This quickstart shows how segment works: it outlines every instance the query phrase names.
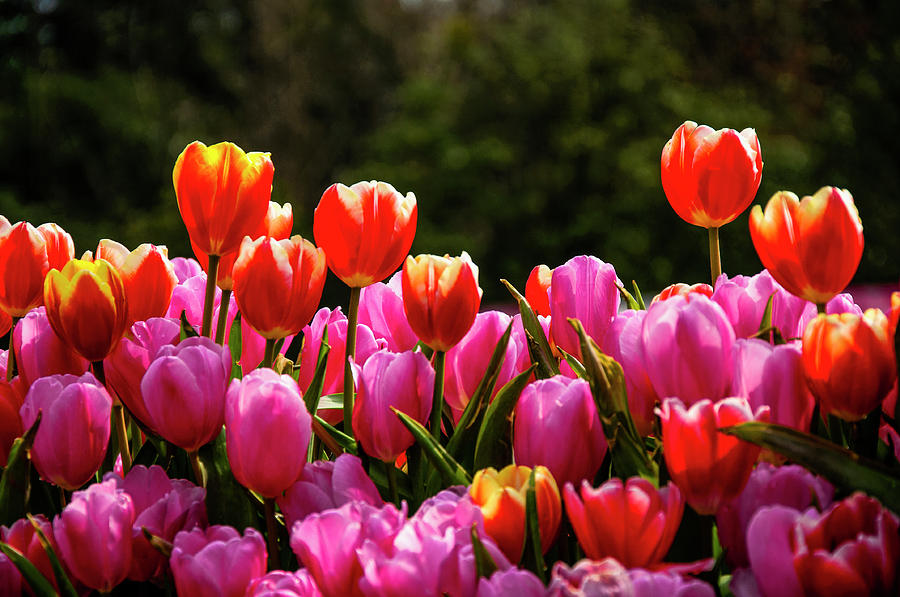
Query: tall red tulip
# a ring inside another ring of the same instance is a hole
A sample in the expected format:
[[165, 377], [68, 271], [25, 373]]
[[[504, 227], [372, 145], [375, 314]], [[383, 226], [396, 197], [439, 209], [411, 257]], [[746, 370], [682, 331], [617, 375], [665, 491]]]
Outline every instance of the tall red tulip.
[[751, 211], [749, 224], [752, 241], [762, 263], [780, 285], [793, 294], [822, 306], [847, 286], [853, 277], [860, 262], [864, 244], [862, 225], [850, 191], [829, 187], [822, 187], [812, 196], [807, 196], [800, 200], [793, 192], [781, 191], [770, 197], [764, 212], [758, 205]]
[[46, 246], [46, 239], [44, 235], [27, 222], [18, 222], [0, 237], [0, 308], [14, 318], [22, 317], [32, 309], [43, 303], [43, 288], [44, 280], [50, 268]]
[[417, 221], [417, 207], [415, 195], [409, 192], [405, 197], [387, 183], [375, 181], [361, 181], [349, 187], [338, 183], [332, 185], [324, 193], [315, 211], [313, 229], [316, 243], [325, 250], [328, 266], [337, 277], [350, 287], [363, 287], [384, 280], [399, 268], [410, 249], [415, 234]]

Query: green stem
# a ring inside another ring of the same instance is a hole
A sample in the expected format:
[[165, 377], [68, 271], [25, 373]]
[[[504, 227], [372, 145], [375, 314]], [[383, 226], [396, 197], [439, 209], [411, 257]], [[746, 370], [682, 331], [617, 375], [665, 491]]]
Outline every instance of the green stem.
[[218, 345], [223, 345], [225, 336], [229, 305], [232, 293], [232, 289], [226, 289], [222, 291], [216, 330], [215, 341]]
[[8, 358], [6, 372], [6, 381], [10, 383], [16, 372], [16, 362], [14, 346], [14, 334], [15, 328], [20, 318], [16, 317], [12, 317], [12, 325], [9, 334], [9, 339]]
[[383, 461], [386, 471], [391, 499], [394, 504], [399, 507], [400, 506], [400, 502], [397, 484], [397, 472], [395, 463], [391, 462]]
[[354, 397], [354, 385], [351, 364], [351, 358], [355, 359], [359, 300], [362, 288], [356, 287], [351, 287], [350, 300], [348, 314], [348, 324], [346, 338], [346, 347], [344, 365], [343, 410], [344, 433], [353, 437], [352, 424], [352, 417]]
[[817, 303], [816, 305], [818, 314], [823, 314], [823, 315], [827, 314], [826, 305], [826, 303]]
[[441, 436], [441, 418], [443, 407], [443, 394], [445, 363], [445, 351], [435, 350], [433, 359], [435, 374], [435, 378], [431, 416], [431, 431], [434, 438], [439, 441]]
[[711, 271], [712, 285], [715, 286], [716, 281], [722, 272], [719, 239], [719, 227], [712, 227], [708, 229], [709, 239], [710, 267]]
[[61, 506], [61, 509], [65, 509], [67, 505], [67, 498], [65, 489], [61, 486], [58, 486]]
[[264, 507], [266, 520], [267, 534], [267, 543], [269, 566], [269, 571], [278, 569], [278, 545], [277, 530], [275, 518], [275, 499], [266, 497], [264, 500]]
[[267, 338], [265, 342], [264, 356], [262, 363], [262, 367], [267, 368], [272, 368], [274, 363], [275, 355], [275, 347], [278, 339], [271, 339]]
[[206, 476], [202, 464], [199, 459], [198, 451], [187, 452], [194, 475], [196, 484], [201, 487], [206, 488]]
[[208, 255], [207, 282], [201, 331], [201, 335], [205, 337], [211, 337], [211, 329], [214, 298], [215, 297], [216, 283], [220, 256], [216, 255]]
[[[132, 465], [132, 461], [128, 439], [123, 404], [115, 397], [111, 413], [113, 429], [114, 428], [123, 465], [123, 472], [127, 474]], [[98, 381], [105, 387], [107, 386], [103, 361], [99, 360], [92, 363], [93, 372]]]

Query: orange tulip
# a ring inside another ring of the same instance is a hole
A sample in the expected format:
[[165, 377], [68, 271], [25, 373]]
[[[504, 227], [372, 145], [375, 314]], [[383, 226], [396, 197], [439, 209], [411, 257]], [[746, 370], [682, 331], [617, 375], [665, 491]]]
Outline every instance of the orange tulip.
[[43, 288], [43, 295], [47, 316], [54, 331], [59, 337], [86, 359], [93, 362], [102, 360], [115, 348], [127, 328], [128, 314], [124, 284], [114, 267], [103, 258], [92, 261], [72, 259], [60, 270], [53, 269], [47, 274]]
[[375, 181], [367, 182], [363, 181], [348, 187], [342, 184], [334, 184], [325, 191], [315, 211], [313, 229], [316, 243], [324, 249], [329, 269], [348, 286], [361, 288], [383, 280], [398, 269], [409, 252], [415, 234], [417, 221], [417, 207], [415, 195], [410, 192], [404, 197], [388, 183]]
[[445, 352], [457, 344], [472, 326], [479, 308], [482, 292], [477, 283], [478, 269], [464, 251], [460, 257], [427, 255], [409, 256], [404, 264], [402, 276], [402, 289], [404, 310], [411, 328], [422, 341], [434, 350]]
[[321, 298], [326, 274], [326, 260], [324, 251], [298, 235], [281, 241], [268, 237], [259, 237], [255, 241], [246, 236], [233, 270], [235, 299], [243, 317], [252, 328], [266, 339], [279, 339], [297, 333], [312, 319]]
[[[524, 546], [526, 518], [526, 493], [532, 468], [510, 464], [498, 472], [492, 467], [477, 472], [470, 488], [470, 495], [474, 503], [481, 509], [487, 534], [492, 537], [509, 560], [514, 563], [520, 562]], [[561, 500], [557, 484], [549, 470], [543, 466], [536, 466], [535, 471], [535, 494], [542, 550], [545, 554], [553, 542], [561, 520]]]
[[0, 237], [0, 308], [12, 317], [17, 318], [22, 317], [32, 309], [42, 304], [43, 300], [42, 291], [45, 277], [50, 268], [47, 252], [45, 236], [29, 223], [23, 221], [16, 224]]
[[800, 200], [794, 193], [783, 191], [774, 194], [768, 202], [764, 213], [760, 206], [754, 206], [751, 212], [749, 224], [752, 241], [762, 263], [779, 284], [795, 295], [818, 304], [825, 304], [849, 284], [860, 262], [864, 243], [862, 225], [850, 192], [832, 187], [823, 187], [812, 196], [807, 196]]
[[178, 206], [190, 238], [200, 251], [208, 255], [222, 255], [238, 249], [244, 236], [255, 233], [265, 217], [271, 192], [274, 169], [269, 153], [246, 153], [231, 142], [225, 142], [207, 147], [198, 140], [187, 146], [177, 159], [172, 173]]
[[131, 252], [118, 242], [107, 239], [103, 239], [99, 242], [95, 257], [109, 262], [117, 271], [122, 280], [125, 289], [129, 318], [126, 330], [136, 321], [144, 321], [153, 317], [161, 317], [165, 315], [177, 282], [173, 266], [168, 258], [168, 251], [166, 247], [144, 243]]
[[552, 270], [547, 265], [541, 264], [533, 268], [526, 283], [525, 290], [525, 298], [536, 315], [541, 315], [546, 317], [550, 317], [550, 308], [549, 293], [552, 276]]
[[869, 309], [861, 316], [851, 313], [820, 315], [809, 323], [803, 335], [801, 360], [808, 386], [818, 401], [823, 414], [831, 414], [848, 421], [858, 421], [877, 408], [894, 384], [897, 375], [892, 338], [889, 333], [889, 319], [879, 309]]
[[664, 191], [671, 206], [682, 219], [694, 225], [706, 228], [717, 228], [732, 221], [751, 204], [761, 182], [762, 162], [759, 142], [754, 130], [749, 128], [739, 132], [733, 129], [714, 130], [708, 126], [686, 121], [675, 132], [663, 149], [661, 159], [661, 174]]

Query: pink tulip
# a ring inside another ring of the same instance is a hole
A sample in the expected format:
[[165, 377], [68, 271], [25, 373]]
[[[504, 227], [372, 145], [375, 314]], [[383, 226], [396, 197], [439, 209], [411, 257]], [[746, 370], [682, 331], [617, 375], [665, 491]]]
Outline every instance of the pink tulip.
[[271, 369], [264, 368], [253, 371], [241, 380], [233, 380], [227, 391], [225, 413], [227, 455], [235, 478], [243, 485], [267, 498], [277, 497], [299, 478], [306, 462], [307, 451], [311, 435], [311, 419], [294, 379], [288, 375], [280, 375]]
[[72, 349], [55, 334], [50, 326], [44, 306], [40, 306], [32, 310], [19, 321], [13, 333], [13, 339], [19, 376], [26, 388], [39, 378], [55, 374], [69, 374], [80, 375], [88, 370], [89, 362]]
[[607, 444], [588, 383], [581, 379], [572, 379], [560, 375], [533, 382], [525, 387], [516, 406], [513, 433], [513, 448], [516, 464], [532, 467], [542, 464], [549, 469], [559, 486], [568, 482], [577, 483], [584, 479], [593, 479], [606, 454]]
[[520, 597], [546, 597], [546, 589], [540, 579], [531, 572], [515, 568], [511, 568], [503, 571], [499, 570], [493, 573], [490, 578], [479, 578], [476, 597], [502, 597], [512, 595]]
[[105, 388], [89, 372], [79, 377], [72, 375], [54, 375], [41, 378], [33, 383], [20, 410], [20, 415], [25, 429], [30, 428], [41, 411], [42, 417], [32, 450], [32, 461], [43, 478], [65, 489], [74, 490], [86, 483], [97, 470], [104, 459], [110, 435], [110, 423], [112, 400]]
[[627, 570], [617, 561], [613, 558], [606, 558], [599, 561], [584, 559], [577, 562], [574, 566], [570, 567], [563, 561], [558, 561], [553, 567], [547, 593], [548, 597], [578, 597], [597, 594], [601, 595], [630, 596], [634, 594], [633, 587]]
[[0, 553], [0, 594], [13, 596], [22, 594], [22, 578], [17, 568], [5, 554]]
[[620, 300], [617, 285], [621, 284], [612, 265], [604, 262], [595, 257], [582, 255], [571, 259], [553, 270], [550, 288], [550, 306], [551, 316], [550, 335], [557, 346], [580, 359], [581, 353], [578, 335], [567, 320], [571, 318], [578, 319], [584, 327], [586, 333], [598, 343], [602, 341], [607, 329], [616, 315]]
[[175, 257], [171, 259], [171, 261], [175, 275], [179, 284], [194, 276], [201, 274], [203, 270], [201, 266], [197, 260], [193, 258]]
[[[36, 567], [43, 577], [58, 591], [58, 586], [48, 554], [41, 544], [38, 536], [30, 520], [23, 518], [13, 523], [10, 527], [0, 527], [0, 540], [17, 550], [32, 564]], [[43, 514], [38, 514], [33, 517], [57, 554], [58, 548], [50, 522]], [[19, 593], [8, 593], [2, 591], [5, 582], [0, 580], [0, 593], [4, 595], [13, 595]], [[13, 566], [13, 575], [20, 576], [18, 570]], [[0, 579], [3, 579], [2, 563], [0, 561]], [[7, 556], [1, 556], [1, 560]]]
[[653, 411], [658, 399], [649, 377], [643, 351], [641, 337], [643, 322], [648, 311], [629, 309], [618, 314], [608, 329], [601, 346], [602, 351], [615, 359], [622, 367], [625, 378], [629, 410], [640, 434], [646, 436], [651, 434], [655, 417]]
[[[179, 278], [179, 282], [175, 287], [165, 317], [180, 320], [183, 311], [187, 320], [196, 330], [200, 330], [202, 321], [207, 279], [206, 272], [201, 272], [183, 281]], [[230, 300], [228, 307], [228, 313], [226, 319], [226, 332], [224, 336], [227, 344], [228, 332], [238, 311], [236, 301]], [[216, 286], [214, 298], [213, 323], [217, 322], [222, 291]]]
[[731, 347], [735, 339], [734, 330], [720, 306], [701, 294], [693, 293], [687, 296], [677, 296], [650, 305], [642, 327], [641, 340], [647, 371], [656, 394], [661, 397], [678, 397], [688, 405], [702, 399], [718, 400], [728, 395], [730, 389], [732, 364]]
[[746, 540], [747, 527], [758, 510], [764, 506], [781, 505], [801, 510], [814, 506], [820, 509], [827, 508], [832, 502], [834, 488], [825, 480], [814, 475], [798, 465], [789, 465], [777, 467], [767, 463], [760, 463], [751, 474], [743, 491], [735, 498], [725, 503], [716, 513], [716, 521], [719, 539], [726, 552], [726, 558], [733, 567], [745, 567], [749, 565]]
[[386, 462], [392, 462], [415, 442], [413, 436], [390, 408], [396, 408], [424, 425], [428, 420], [432, 405], [435, 373], [424, 354], [417, 352], [394, 353], [384, 350], [372, 354], [362, 367], [354, 366], [358, 372], [356, 401], [353, 408], [352, 425], [354, 435], [361, 444], [366, 453]]
[[765, 269], [763, 272], [752, 277], [742, 276], [735, 276], [729, 279], [726, 274], [720, 275], [716, 282], [712, 300], [721, 306], [732, 325], [737, 338], [749, 338], [758, 332], [769, 299], [780, 287]]
[[[853, 300], [852, 296], [848, 293], [840, 293], [826, 303], [826, 314], [830, 314], [853, 313], [862, 317], [863, 311]], [[797, 336], [802, 337], [803, 333], [810, 322], [815, 319], [818, 313], [814, 304], [805, 300], [803, 309], [799, 318]]]
[[180, 597], [243, 597], [251, 582], [265, 574], [267, 555], [265, 541], [259, 532], [251, 528], [246, 529], [243, 536], [234, 528], [226, 526], [212, 526], [205, 530], [198, 528], [178, 533], [174, 539], [170, 563], [177, 593]]
[[86, 586], [107, 593], [127, 577], [132, 558], [131, 533], [135, 518], [134, 506], [131, 497], [122, 490], [116, 488], [115, 480], [92, 484], [87, 490], [75, 492], [70, 502], [53, 521], [53, 530], [59, 549], [59, 554], [74, 576]]
[[407, 321], [402, 300], [402, 272], [397, 272], [390, 279], [387, 284], [378, 282], [363, 288], [361, 292], [358, 315], [358, 323], [369, 327], [377, 339], [384, 339], [387, 343], [387, 348], [393, 352], [402, 352], [413, 349], [419, 340]]
[[733, 346], [733, 364], [732, 395], [746, 398], [753, 409], [766, 405], [770, 408], [771, 421], [803, 431], [809, 430], [815, 405], [815, 401], [806, 383], [801, 362], [801, 348], [797, 342], [775, 346], [758, 339], [738, 339]]
[[164, 438], [189, 452], [194, 452], [217, 436], [224, 422], [225, 393], [231, 370], [231, 357], [227, 348], [218, 345], [208, 338], [192, 337], [181, 341], [177, 346], [165, 345], [159, 349], [142, 379], [141, 388], [151, 425]]
[[309, 514], [339, 507], [351, 501], [363, 503], [379, 508], [383, 505], [383, 501], [371, 479], [365, 472], [358, 457], [344, 453], [333, 461], [315, 461], [306, 465], [303, 469], [300, 479], [287, 489], [284, 496], [276, 498], [278, 505], [285, 517], [287, 528], [292, 528], [295, 522], [303, 520]]
[[662, 595], [669, 597], [715, 597], [716, 594], [712, 586], [698, 579], [684, 577], [676, 573], [663, 571], [649, 571], [641, 569], [633, 569], [628, 572], [634, 592], [634, 597], [654, 597]]
[[128, 334], [122, 339], [112, 353], [104, 359], [107, 382], [131, 414], [147, 427], [152, 428], [141, 390], [141, 381], [157, 351], [163, 346], [177, 343], [180, 337], [181, 326], [177, 320], [166, 318], [152, 318], [145, 321], [135, 323]]
[[321, 593], [306, 569], [302, 569], [296, 572], [291, 573], [281, 570], [274, 570], [252, 581], [248, 586], [246, 592], [246, 597], [321, 597]]

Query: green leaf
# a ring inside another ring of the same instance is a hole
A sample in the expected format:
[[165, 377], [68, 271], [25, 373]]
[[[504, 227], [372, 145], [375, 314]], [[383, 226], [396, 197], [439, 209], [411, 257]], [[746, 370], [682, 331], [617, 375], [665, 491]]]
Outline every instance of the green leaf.
[[27, 516], [34, 529], [40, 543], [42, 547], [47, 554], [53, 570], [57, 585], [60, 589], [60, 594], [65, 597], [78, 597], [77, 593], [45, 534], [44, 534], [35, 518], [28, 514]]
[[641, 310], [641, 304], [636, 299], [624, 286], [617, 283], [617, 288], [619, 292], [625, 300], [627, 305], [629, 309], [636, 310]]
[[642, 310], [646, 310], [646, 306], [640, 290], [636, 281], [632, 279], [632, 283], [634, 291], [634, 297], [641, 311]]
[[319, 399], [317, 406], [317, 410], [328, 409], [333, 409], [342, 410], [343, 406], [343, 393], [335, 393], [322, 396]]
[[337, 443], [344, 451], [353, 454], [358, 454], [358, 446], [355, 439], [337, 429], [328, 423], [318, 415], [314, 415], [314, 419]]
[[538, 366], [534, 374], [539, 378], [547, 378], [559, 374], [559, 368], [557, 360], [553, 355], [549, 342], [537, 317], [534, 313], [526, 298], [517, 291], [514, 286], [505, 279], [500, 280], [504, 284], [518, 304], [532, 362]]
[[0, 542], [0, 552], [6, 555], [19, 571], [24, 579], [38, 597], [56, 597], [57, 593], [51, 584], [32, 563], [19, 552], [5, 542]]
[[231, 470], [227, 456], [225, 431], [223, 429], [215, 440], [199, 449], [199, 458], [206, 471], [207, 478], [206, 491], [206, 505], [210, 524], [225, 524], [241, 529], [250, 526], [256, 527], [256, 510], [248, 498], [246, 490], [236, 481]]
[[536, 574], [541, 581], [546, 585], [546, 564], [543, 558], [539, 519], [537, 510], [535, 484], [536, 470], [532, 467], [526, 490], [526, 503], [525, 538], [523, 549], [524, 566]]
[[576, 357], [557, 347], [557, 348], [563, 356], [568, 364], [579, 378], [588, 380], [588, 376], [587, 371], [584, 366]]
[[761, 422], [748, 422], [720, 429], [725, 433], [764, 447], [779, 453], [813, 472], [823, 476], [836, 486], [848, 492], [860, 490], [878, 499], [885, 507], [900, 513], [900, 476], [893, 470], [819, 437], [777, 424]]
[[[320, 348], [317, 357], [315, 373], [304, 395], [304, 398], [308, 412], [314, 416], [320, 406], [321, 394], [323, 387], [327, 364], [327, 358], [330, 351], [330, 346], [328, 343], [328, 326], [325, 326], [321, 340]], [[341, 404], [338, 408], [343, 408], [343, 395], [341, 395]]]
[[506, 464], [511, 462], [511, 454], [512, 450], [510, 440], [511, 416], [523, 389], [527, 384], [537, 364], [533, 363], [529, 368], [512, 379], [500, 390], [488, 408], [478, 434], [475, 450], [474, 471], [493, 466], [499, 470]]
[[490, 578], [493, 573], [498, 570], [498, 567], [490, 554], [485, 547], [478, 534], [477, 525], [473, 525], [471, 531], [471, 538], [475, 560], [477, 578]]
[[43, 414], [39, 412], [33, 425], [24, 433], [23, 437], [15, 439], [8, 456], [7, 465], [0, 478], [0, 524], [8, 526], [25, 515], [30, 488], [29, 478], [30, 474], [30, 462], [28, 454], [32, 446]]
[[188, 321], [186, 315], [186, 311], [182, 310], [180, 317], [181, 329], [180, 340], [183, 340], [189, 337], [199, 336], [199, 334], [194, 328]]
[[471, 477], [467, 472], [440, 444], [423, 425], [411, 417], [391, 406], [391, 409], [412, 434], [415, 439], [432, 465], [436, 468], [448, 485], [470, 485]]
[[228, 346], [232, 359], [232, 366], [231, 377], [235, 379], [241, 379], [243, 375], [241, 365], [238, 364], [242, 355], [242, 335], [241, 314], [239, 311], [233, 322], [229, 333], [228, 342]]

